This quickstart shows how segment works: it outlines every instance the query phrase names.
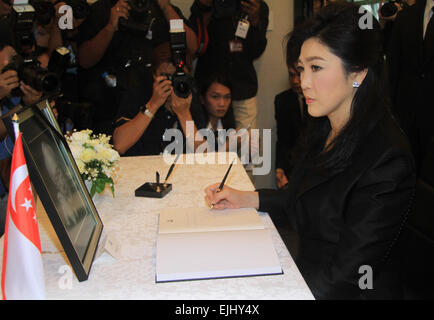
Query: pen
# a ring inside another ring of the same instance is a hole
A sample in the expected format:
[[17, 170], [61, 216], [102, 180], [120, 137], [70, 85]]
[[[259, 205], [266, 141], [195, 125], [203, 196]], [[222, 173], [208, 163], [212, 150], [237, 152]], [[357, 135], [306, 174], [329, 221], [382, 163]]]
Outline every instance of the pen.
[[[230, 171], [234, 161], [236, 160], [234, 159], [233, 159], [227, 171], [226, 172], [226, 173], [217, 190], [216, 193], [220, 192], [223, 189], [224, 185], [224, 184]], [[212, 203], [211, 208], [212, 210], [214, 206], [214, 205]]]
[[161, 188], [160, 190], [160, 176], [158, 171], [156, 171], [156, 178], [157, 192], [160, 192]]
[[181, 154], [177, 154], [177, 155], [174, 161], [170, 167], [165, 179], [164, 186], [168, 185], [167, 184], [167, 181], [174, 168], [177, 161], [180, 155]]

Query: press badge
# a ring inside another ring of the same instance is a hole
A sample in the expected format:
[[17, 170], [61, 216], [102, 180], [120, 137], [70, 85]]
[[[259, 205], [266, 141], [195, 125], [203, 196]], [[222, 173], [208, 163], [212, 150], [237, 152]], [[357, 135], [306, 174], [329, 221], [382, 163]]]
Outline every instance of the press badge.
[[249, 21], [244, 19], [242, 19], [238, 21], [238, 24], [237, 29], [235, 35], [236, 36], [242, 39], [246, 39], [247, 35], [250, 25]]
[[229, 41], [229, 48], [231, 53], [238, 52], [243, 52], [243, 43], [239, 40], [233, 40]]

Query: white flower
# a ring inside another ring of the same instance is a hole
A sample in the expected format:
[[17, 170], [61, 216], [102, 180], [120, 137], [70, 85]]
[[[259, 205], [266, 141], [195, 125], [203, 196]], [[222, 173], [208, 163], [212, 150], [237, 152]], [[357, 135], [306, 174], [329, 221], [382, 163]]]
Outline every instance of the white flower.
[[66, 138], [68, 142], [71, 152], [76, 162], [78, 168], [83, 179], [91, 181], [93, 183], [97, 181], [102, 176], [106, 179], [111, 178], [112, 180], [116, 178], [116, 171], [120, 157], [118, 152], [109, 143], [111, 137], [104, 134], [93, 135], [91, 130], [83, 130], [81, 131], [74, 131], [73, 134]]

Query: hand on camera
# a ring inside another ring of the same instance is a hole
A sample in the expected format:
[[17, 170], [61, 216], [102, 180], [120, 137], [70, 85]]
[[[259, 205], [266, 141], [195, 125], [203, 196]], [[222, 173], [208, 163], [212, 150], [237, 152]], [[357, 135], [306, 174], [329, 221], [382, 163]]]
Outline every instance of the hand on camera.
[[[154, 79], [153, 88], [153, 93], [149, 103], [157, 108], [157, 109], [165, 103], [167, 99], [171, 94], [172, 90], [172, 81], [168, 80], [166, 76], [158, 76]], [[152, 110], [155, 111], [157, 110]]]
[[42, 96], [42, 92], [38, 91], [27, 85], [21, 81], [20, 84], [20, 88], [23, 93], [23, 95], [22, 99], [25, 105], [30, 105], [34, 103], [39, 100]]
[[242, 9], [249, 15], [249, 19], [252, 25], [257, 25], [259, 22], [260, 0], [250, 0], [248, 1], [241, 1]]
[[111, 13], [109, 23], [113, 28], [116, 32], [118, 29], [118, 22], [120, 17], [122, 17], [126, 19], [128, 19], [129, 15], [129, 11], [131, 8], [127, 2], [127, 1], [123, 0], [119, 0], [116, 4], [116, 5], [111, 8]]
[[5, 72], [0, 74], [0, 99], [2, 99], [11, 93], [11, 91], [15, 88], [19, 86], [19, 79], [16, 71], [13, 70], [9, 70]]
[[190, 108], [192, 100], [192, 96], [191, 92], [190, 95], [186, 98], [182, 98], [177, 96], [174, 91], [173, 87], [172, 86], [171, 93], [171, 104], [170, 106], [173, 112], [178, 115], [185, 115], [190, 112]]

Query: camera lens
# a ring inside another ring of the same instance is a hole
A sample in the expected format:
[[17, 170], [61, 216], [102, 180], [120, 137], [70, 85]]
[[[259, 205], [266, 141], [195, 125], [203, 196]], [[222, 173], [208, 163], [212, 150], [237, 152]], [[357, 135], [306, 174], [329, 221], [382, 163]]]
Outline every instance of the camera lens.
[[51, 73], [47, 73], [41, 77], [40, 80], [40, 86], [43, 92], [53, 92], [57, 90], [59, 88], [60, 82], [58, 78], [55, 74]]
[[191, 76], [187, 75], [175, 76], [177, 75], [174, 76], [173, 83], [174, 91], [177, 96], [181, 98], [186, 98], [190, 95], [192, 88], [192, 80]]

